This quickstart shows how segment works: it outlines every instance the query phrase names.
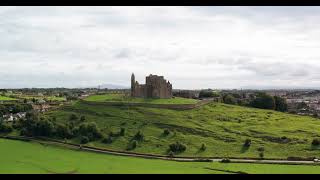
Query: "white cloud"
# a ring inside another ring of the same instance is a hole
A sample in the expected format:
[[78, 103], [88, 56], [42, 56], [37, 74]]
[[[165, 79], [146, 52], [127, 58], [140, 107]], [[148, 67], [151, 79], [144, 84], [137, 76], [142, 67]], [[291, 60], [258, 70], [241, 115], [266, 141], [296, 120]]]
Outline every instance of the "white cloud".
[[134, 71], [139, 81], [144, 81], [144, 76], [151, 73], [163, 75], [172, 82], [175, 88], [236, 88], [252, 86], [275, 86], [320, 87], [319, 65], [320, 27], [316, 22], [320, 17], [319, 8], [309, 7], [162, 7], [0, 7], [0, 67], [1, 87], [67, 87], [94, 86], [102, 83], [128, 85], [130, 81], [130, 73]]

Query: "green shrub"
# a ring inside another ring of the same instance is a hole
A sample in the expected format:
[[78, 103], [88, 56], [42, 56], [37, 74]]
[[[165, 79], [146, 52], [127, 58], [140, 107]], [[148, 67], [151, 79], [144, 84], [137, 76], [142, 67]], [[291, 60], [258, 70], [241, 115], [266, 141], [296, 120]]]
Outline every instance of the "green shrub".
[[125, 128], [121, 128], [119, 135], [122, 136], [126, 135], [125, 134]]
[[85, 144], [89, 142], [90, 141], [88, 137], [86, 136], [81, 136], [80, 141], [81, 144]]
[[185, 151], [186, 150], [186, 146], [185, 145], [180, 143], [181, 142], [177, 142], [173, 144], [170, 144], [169, 146], [169, 150], [175, 153], [181, 153]]
[[70, 127], [65, 125], [59, 124], [57, 124], [56, 127], [56, 131], [55, 133], [57, 137], [62, 138], [66, 138], [68, 139], [73, 137], [73, 134], [70, 128], [68, 128]]
[[314, 146], [319, 146], [320, 144], [320, 139], [313, 139], [312, 144]]
[[103, 138], [102, 142], [106, 144], [110, 144], [114, 141], [113, 140], [111, 136], [106, 137], [108, 138]]
[[245, 147], [250, 147], [252, 142], [251, 139], [246, 139], [243, 145]]
[[171, 159], [172, 158], [174, 157], [174, 153], [171, 151], [169, 151], [168, 155]]
[[265, 150], [265, 148], [263, 147], [259, 147], [257, 150], [260, 152], [264, 152]]
[[170, 133], [171, 132], [167, 129], [166, 128], [163, 132], [164, 137], [165, 136], [168, 136]]
[[264, 157], [264, 152], [260, 152], [259, 155], [260, 159], [263, 159]]
[[69, 118], [70, 121], [77, 121], [78, 119], [77, 115], [75, 114], [71, 114]]
[[132, 150], [136, 148], [138, 144], [138, 141], [134, 140], [132, 141], [131, 141], [129, 145], [128, 150]]
[[80, 118], [80, 121], [83, 122], [86, 120], [86, 117], [82, 115]]
[[133, 139], [139, 141], [143, 141], [144, 139], [144, 135], [139, 131], [134, 135]]
[[204, 144], [202, 144], [200, 148], [201, 151], [205, 151], [206, 149], [206, 145]]
[[87, 136], [91, 141], [94, 140], [98, 139], [102, 137], [102, 133], [101, 133], [99, 128], [97, 127], [96, 123], [92, 122], [88, 123], [84, 123], [80, 124], [79, 129], [79, 134], [83, 136]]

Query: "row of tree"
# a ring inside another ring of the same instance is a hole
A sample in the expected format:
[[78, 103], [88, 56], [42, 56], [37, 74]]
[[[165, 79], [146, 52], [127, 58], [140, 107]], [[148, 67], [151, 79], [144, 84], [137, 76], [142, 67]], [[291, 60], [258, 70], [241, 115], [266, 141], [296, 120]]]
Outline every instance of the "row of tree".
[[241, 96], [233, 94], [224, 94], [222, 97], [222, 101], [227, 104], [232, 104], [237, 105], [248, 106], [257, 108], [274, 110], [284, 112], [288, 111], [288, 107], [285, 99], [278, 96], [272, 96], [267, 94], [263, 92], [257, 92], [254, 96], [248, 99], [241, 98]]

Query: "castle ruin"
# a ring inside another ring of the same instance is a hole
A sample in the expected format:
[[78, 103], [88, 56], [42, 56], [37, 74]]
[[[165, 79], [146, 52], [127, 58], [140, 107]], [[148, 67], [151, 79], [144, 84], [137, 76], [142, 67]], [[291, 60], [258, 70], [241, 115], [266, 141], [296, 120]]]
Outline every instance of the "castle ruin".
[[146, 84], [139, 84], [138, 81], [135, 81], [135, 76], [132, 72], [131, 81], [131, 97], [151, 98], [172, 98], [172, 85], [169, 81], [167, 82], [164, 78], [163, 76], [159, 76], [150, 74], [150, 75], [146, 77]]

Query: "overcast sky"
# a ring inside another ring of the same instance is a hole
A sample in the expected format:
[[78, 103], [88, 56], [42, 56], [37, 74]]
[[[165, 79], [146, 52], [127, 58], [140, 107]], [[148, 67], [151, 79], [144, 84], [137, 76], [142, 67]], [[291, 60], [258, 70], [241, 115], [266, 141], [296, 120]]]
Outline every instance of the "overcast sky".
[[129, 86], [131, 73], [135, 72], [137, 80], [144, 84], [145, 75], [154, 74], [162, 75], [173, 83], [173, 88], [195, 89], [204, 88], [238, 88], [253, 87], [257, 88], [270, 87], [320, 88], [320, 7], [314, 7], [0, 7], [0, 88], [43, 87], [73, 87], [96, 86], [100, 84], [115, 84]]

